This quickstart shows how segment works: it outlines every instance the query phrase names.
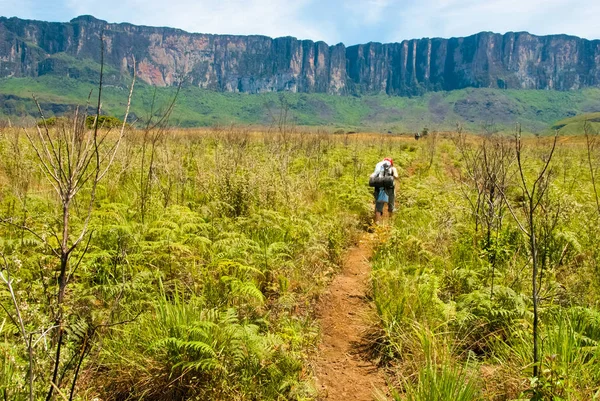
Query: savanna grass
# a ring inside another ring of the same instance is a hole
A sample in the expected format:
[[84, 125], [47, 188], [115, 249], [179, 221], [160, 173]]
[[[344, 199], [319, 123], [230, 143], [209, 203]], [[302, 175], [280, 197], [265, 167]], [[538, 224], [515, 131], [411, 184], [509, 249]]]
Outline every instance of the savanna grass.
[[[556, 399], [585, 400], [595, 398], [599, 387], [596, 333], [597, 319], [597, 232], [598, 213], [590, 170], [585, 163], [588, 157], [585, 140], [581, 138], [560, 138], [545, 181], [548, 189], [533, 217], [541, 272], [537, 278], [540, 321], [540, 359], [537, 378], [533, 369], [531, 274], [531, 251], [527, 237], [518, 225], [526, 218], [521, 175], [509, 154], [502, 163], [504, 181], [485, 187], [483, 178], [491, 171], [490, 158], [499, 147], [514, 152], [514, 142], [509, 138], [490, 139], [467, 135], [463, 142], [456, 134], [448, 138], [420, 142], [417, 156], [408, 168], [412, 173], [400, 183], [400, 204], [390, 234], [381, 240], [373, 259], [373, 297], [381, 321], [377, 349], [396, 379], [393, 392], [395, 399]], [[547, 160], [551, 139], [532, 138], [523, 140], [523, 172], [525, 180], [531, 180]], [[415, 340], [414, 325], [444, 342], [431, 342], [436, 358], [423, 357], [423, 343]]]
[[[80, 376], [74, 391], [75, 399], [125, 400], [220, 399], [225, 400], [314, 399], [316, 395], [308, 365], [319, 335], [313, 312], [315, 300], [336, 271], [345, 248], [371, 220], [371, 192], [365, 181], [375, 162], [390, 154], [400, 161], [411, 153], [405, 139], [375, 136], [338, 136], [293, 131], [254, 132], [241, 127], [201, 132], [166, 130], [155, 132], [128, 131], [110, 170], [97, 188], [90, 223], [90, 242], [75, 251], [65, 312], [66, 331], [61, 386], [67, 388], [76, 374]], [[56, 290], [56, 260], [52, 254], [58, 222], [57, 197], [40, 171], [31, 146], [17, 130], [4, 129], [0, 133], [0, 210], [4, 224], [0, 226], [1, 250], [6, 257], [25, 322], [37, 340], [33, 349], [36, 398], [45, 394], [52, 357], [43, 344], [54, 340], [45, 330], [52, 326], [52, 295]], [[6, 398], [18, 400], [27, 398], [27, 350], [15, 337], [16, 325], [2, 311], [0, 315], [1, 363], [0, 393]], [[83, 225], [90, 193], [83, 191], [70, 216], [74, 229]], [[10, 295], [3, 286], [0, 301], [11, 314]]]

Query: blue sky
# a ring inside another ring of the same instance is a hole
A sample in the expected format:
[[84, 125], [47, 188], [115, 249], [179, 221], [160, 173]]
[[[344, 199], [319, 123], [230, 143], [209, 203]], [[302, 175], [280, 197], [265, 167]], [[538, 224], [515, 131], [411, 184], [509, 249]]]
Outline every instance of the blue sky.
[[482, 31], [504, 32], [511, 31], [527, 31], [539, 35], [563, 33], [600, 40], [600, 0], [308, 0], [78, 0], [0, 0], [0, 15], [52, 21], [68, 21], [78, 15], [88, 14], [112, 22], [129, 22], [141, 25], [177, 27], [191, 32], [245, 34], [261, 34], [271, 36], [293, 36], [304, 39], [323, 40], [330, 44], [342, 42], [348, 45], [372, 41], [392, 42], [415, 38], [465, 36]]

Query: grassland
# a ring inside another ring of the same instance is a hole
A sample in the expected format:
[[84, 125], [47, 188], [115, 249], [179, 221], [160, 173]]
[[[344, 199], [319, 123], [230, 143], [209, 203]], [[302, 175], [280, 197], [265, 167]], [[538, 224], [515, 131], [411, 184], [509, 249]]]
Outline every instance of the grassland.
[[[584, 138], [578, 137], [560, 137], [542, 185], [537, 187], [539, 208], [529, 209], [526, 203], [534, 182], [551, 153], [552, 139], [531, 139], [523, 142], [521, 155], [523, 181], [519, 172], [514, 139], [463, 137], [455, 134], [444, 140], [430, 138], [411, 162], [404, 165], [405, 177], [400, 193], [401, 209], [373, 259], [373, 297], [382, 323], [369, 337], [374, 339], [373, 352], [395, 380], [395, 400], [588, 400], [598, 396], [600, 372], [598, 341], [598, 312], [597, 229], [599, 217]], [[537, 313], [533, 309], [532, 274], [534, 255], [543, 273], [535, 278], [534, 290]], [[539, 320], [537, 362], [533, 360], [534, 312]], [[591, 167], [596, 175], [598, 155], [596, 147], [591, 149]], [[483, 183], [504, 169], [507, 174], [490, 186]], [[490, 160], [504, 154], [503, 167], [496, 170]], [[539, 241], [532, 247], [530, 233]], [[528, 227], [527, 216], [532, 216], [533, 225]]]
[[[521, 155], [524, 181], [529, 185], [549, 159], [539, 205], [532, 215], [538, 245], [531, 249], [527, 228], [528, 211], [525, 192], [515, 158], [515, 141], [505, 137], [483, 137], [461, 134], [431, 134], [419, 141], [387, 135], [334, 135], [296, 131], [287, 126], [264, 134], [240, 127], [202, 131], [174, 130], [127, 131], [107, 174], [92, 193], [91, 180], [84, 183], [69, 209], [70, 234], [64, 232], [63, 196], [53, 188], [51, 171], [45, 171], [34, 149], [43, 146], [42, 138], [28, 140], [20, 129], [0, 129], [0, 250], [2, 254], [0, 293], [0, 396], [14, 400], [47, 397], [58, 346], [62, 345], [56, 387], [79, 400], [173, 400], [196, 399], [235, 400], [318, 400], [310, 365], [320, 335], [313, 305], [337, 270], [343, 253], [358, 232], [370, 227], [372, 194], [366, 182], [373, 165], [384, 156], [392, 156], [401, 172], [396, 216], [390, 224], [376, 229], [371, 295], [378, 317], [364, 338], [371, 357], [385, 372], [395, 400], [427, 400], [592, 399], [600, 389], [600, 340], [598, 224], [600, 217], [591, 172], [597, 173], [598, 148], [592, 147], [590, 171], [585, 137], [561, 137], [550, 159], [551, 138], [530, 138], [524, 141]], [[66, 264], [69, 278], [61, 301], [61, 259], [56, 255], [66, 234], [70, 245], [81, 231], [86, 239], [75, 247]], [[540, 349], [535, 364], [533, 358], [532, 252], [542, 267], [535, 279]], [[491, 160], [498, 162], [504, 178], [489, 186]], [[56, 140], [74, 125], [55, 127], [46, 140]], [[111, 150], [119, 135], [109, 132], [102, 149]], [[91, 130], [75, 138], [93, 138]]]
[[558, 121], [552, 126], [553, 129], [558, 130], [564, 135], [574, 135], [585, 134], [586, 130], [589, 132], [596, 132], [600, 127], [600, 113], [584, 113], [579, 115]]
[[[360, 140], [369, 150], [338, 136], [282, 132], [266, 136], [241, 128], [205, 132], [165, 131], [128, 131], [107, 175], [93, 192], [90, 180], [80, 187], [65, 220], [63, 192], [56, 192], [33, 151], [43, 145], [40, 138], [29, 141], [20, 129], [0, 130], [1, 174], [0, 213], [0, 250], [3, 256], [0, 292], [0, 396], [13, 400], [46, 397], [52, 386], [79, 399], [247, 399], [313, 399], [317, 396], [307, 362], [316, 345], [319, 330], [313, 315], [313, 303], [337, 269], [344, 249], [369, 220], [369, 188], [359, 183], [379, 157], [380, 147], [369, 139]], [[64, 266], [69, 275], [61, 276], [62, 259], [56, 255], [64, 239], [70, 248], [81, 231], [86, 239], [73, 250]], [[79, 146], [66, 151], [67, 141], [54, 143], [65, 164]], [[57, 139], [74, 125], [52, 127], [50, 138]], [[108, 133], [102, 149], [112, 149], [119, 135]], [[86, 130], [73, 143], [86, 143], [93, 131]], [[59, 374], [53, 379], [53, 366]]]
[[[473, 88], [449, 92], [429, 93], [420, 97], [393, 97], [384, 95], [336, 96], [320, 94], [271, 93], [256, 95], [233, 93], [219, 93], [192, 87], [183, 87], [171, 120], [173, 126], [194, 127], [238, 124], [263, 126], [272, 124], [284, 106], [289, 109], [291, 122], [297, 125], [325, 127], [329, 130], [392, 132], [414, 132], [427, 127], [432, 130], [452, 130], [458, 123], [475, 132], [484, 132], [484, 127], [503, 130], [512, 128], [517, 121], [526, 132], [551, 133], [549, 127], [557, 121], [583, 113], [600, 111], [600, 89], [588, 89], [570, 92], [503, 90]], [[38, 78], [6, 78], [0, 80], [0, 89], [3, 117], [18, 122], [24, 117], [37, 118], [37, 110], [30, 98], [33, 93], [39, 98], [48, 115], [61, 114], [77, 105], [81, 105], [95, 87], [94, 81], [61, 77], [54, 75], [45, 75]], [[157, 104], [165, 105], [175, 96], [176, 88], [156, 88], [140, 84], [136, 91], [132, 107], [134, 119], [147, 120], [152, 98]], [[105, 89], [104, 110], [107, 114], [122, 117], [126, 87], [115, 72]], [[90, 66], [90, 76], [95, 71]]]

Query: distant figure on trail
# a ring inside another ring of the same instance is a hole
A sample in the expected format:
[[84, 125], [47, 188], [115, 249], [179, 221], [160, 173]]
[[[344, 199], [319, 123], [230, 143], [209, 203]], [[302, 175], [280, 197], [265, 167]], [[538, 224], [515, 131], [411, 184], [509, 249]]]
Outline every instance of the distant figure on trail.
[[393, 212], [395, 211], [395, 181], [399, 177], [397, 169], [394, 167], [392, 158], [386, 158], [377, 164], [374, 171], [369, 180], [369, 185], [374, 187], [375, 209], [375, 222], [377, 222], [381, 219], [383, 212], [384, 204], [388, 203], [388, 212], [391, 218]]
[[420, 132], [416, 132], [414, 136], [415, 140], [419, 140], [420, 136], [421, 136]]

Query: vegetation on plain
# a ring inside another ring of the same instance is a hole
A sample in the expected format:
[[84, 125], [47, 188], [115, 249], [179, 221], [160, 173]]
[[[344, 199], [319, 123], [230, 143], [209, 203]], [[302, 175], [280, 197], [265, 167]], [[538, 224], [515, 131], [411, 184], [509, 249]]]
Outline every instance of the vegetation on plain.
[[[45, 173], [35, 150], [42, 140], [7, 127], [0, 132], [2, 245], [0, 392], [5, 399], [34, 399], [49, 398], [86, 399], [316, 399], [310, 365], [320, 333], [313, 311], [314, 303], [339, 265], [344, 248], [371, 222], [371, 194], [364, 179], [382, 155], [393, 155], [403, 175], [398, 190], [398, 212], [389, 226], [379, 230], [379, 243], [373, 257], [372, 297], [379, 318], [367, 334], [372, 356], [388, 374], [394, 400], [592, 399], [600, 387], [598, 348], [600, 328], [597, 234], [598, 214], [596, 185], [598, 152], [596, 132], [588, 128], [586, 137], [559, 137], [552, 155], [552, 138], [526, 138], [517, 143], [512, 136], [431, 133], [420, 140], [385, 136], [335, 135], [297, 132], [284, 123], [269, 132], [256, 133], [239, 126], [203, 132], [163, 129], [160, 134], [126, 128], [118, 151], [92, 197], [92, 180], [83, 183], [70, 210], [70, 228], [76, 234], [89, 227], [64, 268], [68, 281], [60, 306], [61, 275], [62, 199]], [[105, 150], [113, 149], [120, 136], [116, 130], [103, 130]], [[62, 344], [56, 380], [52, 377], [58, 343]], [[62, 127], [54, 126], [48, 138], [58, 141]], [[530, 199], [533, 183], [542, 189]], [[534, 257], [539, 268], [533, 276]], [[59, 331], [56, 318], [62, 312]]]
[[[316, 298], [338, 267], [343, 249], [367, 223], [370, 209], [368, 188], [360, 183], [382, 149], [366, 139], [351, 143], [348, 137], [289, 132], [285, 128], [265, 135], [234, 127], [202, 133], [161, 129], [161, 134], [127, 128], [113, 160], [110, 155], [120, 137], [116, 130], [101, 130], [100, 164], [113, 161], [94, 186], [95, 158], [64, 166], [65, 183], [80, 182], [69, 209], [69, 236], [64, 256], [64, 193], [53, 179], [54, 166], [41, 164], [38, 152], [45, 143], [50, 154], [64, 162], [77, 153], [97, 155], [84, 118], [78, 118], [77, 131], [68, 136], [70, 125], [52, 127], [40, 137], [15, 129], [3, 128], [0, 138], [2, 192], [0, 196], [2, 268], [1, 311], [0, 394], [6, 399], [38, 399], [42, 398], [103, 399], [309, 399], [316, 396], [307, 362], [316, 345], [318, 330], [312, 310]], [[71, 177], [68, 172], [87, 165], [91, 178], [84, 174]], [[69, 137], [74, 145], [65, 146]]]
[[394, 398], [413, 400], [507, 400], [520, 399], [543, 400], [590, 400], [600, 396], [598, 281], [597, 227], [599, 219], [596, 188], [598, 157], [597, 132], [588, 127], [586, 137], [557, 137], [554, 146], [552, 137], [520, 139], [518, 129], [514, 136], [452, 134], [437, 144], [433, 164], [427, 160], [434, 142], [423, 143], [400, 189], [400, 211], [373, 258], [373, 297], [380, 319], [379, 327], [372, 328], [372, 354], [395, 376]]

